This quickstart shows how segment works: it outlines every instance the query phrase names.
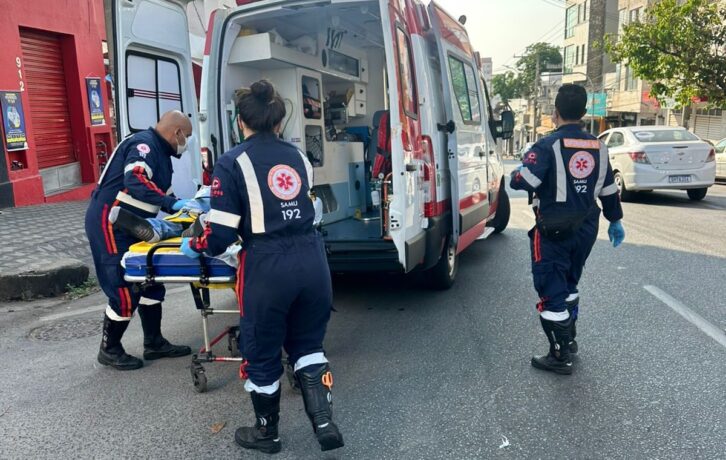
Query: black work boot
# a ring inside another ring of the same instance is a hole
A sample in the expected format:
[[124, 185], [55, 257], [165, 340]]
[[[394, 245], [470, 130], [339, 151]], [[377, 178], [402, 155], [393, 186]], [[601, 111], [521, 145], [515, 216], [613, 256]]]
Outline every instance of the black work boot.
[[306, 412], [311, 422], [322, 451], [333, 450], [344, 446], [343, 438], [337, 427], [332, 420], [332, 396], [331, 391], [333, 380], [328, 363], [310, 365], [298, 370], [295, 375], [302, 393]]
[[157, 242], [159, 238], [154, 231], [153, 227], [146, 219], [142, 218], [131, 212], [118, 206], [111, 208], [108, 219], [112, 224], [115, 229], [120, 229], [129, 234], [138, 240], [153, 243]]
[[174, 345], [169, 342], [162, 336], [160, 328], [161, 324], [162, 312], [161, 303], [153, 305], [139, 305], [138, 310], [144, 334], [144, 359], [149, 360], [154, 360], [162, 358], [170, 358], [186, 356], [191, 354], [191, 350], [189, 346], [179, 345]]
[[264, 453], [272, 454], [280, 452], [281, 448], [281, 443], [278, 434], [278, 429], [281, 392], [279, 388], [274, 394], [270, 395], [258, 393], [254, 391], [250, 393], [256, 417], [256, 422], [254, 426], [238, 428], [235, 433], [235, 440], [237, 444], [244, 448], [249, 449], [258, 450]]
[[551, 321], [540, 318], [542, 326], [550, 344], [550, 349], [548, 354], [544, 356], [536, 356], [532, 358], [531, 365], [535, 368], [561, 374], [568, 375], [572, 373], [572, 364], [569, 351], [570, 333], [572, 318], [562, 321]]
[[103, 365], [112, 367], [118, 370], [134, 370], [143, 367], [143, 361], [133, 356], [126, 354], [121, 342], [121, 338], [128, 326], [129, 321], [113, 321], [108, 316], [104, 315], [103, 331], [102, 340], [97, 358], [98, 362]]
[[569, 350], [570, 354], [577, 354], [578, 350], [578, 344], [576, 340], [576, 324], [579, 311], [579, 296], [571, 301], [566, 301], [566, 306], [572, 320], [571, 324], [570, 337]]

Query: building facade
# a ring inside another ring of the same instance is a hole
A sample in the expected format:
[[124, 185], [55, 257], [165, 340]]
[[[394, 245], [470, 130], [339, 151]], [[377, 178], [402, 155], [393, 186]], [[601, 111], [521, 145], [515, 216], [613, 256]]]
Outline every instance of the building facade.
[[27, 0], [20, 2], [4, 2], [0, 28], [4, 32], [0, 58], [0, 99], [2, 103], [2, 137], [0, 157], [0, 208], [85, 198], [89, 196], [99, 175], [99, 169], [113, 149], [102, 43], [105, 38], [103, 2], [99, 0], [80, 2], [73, 0]]

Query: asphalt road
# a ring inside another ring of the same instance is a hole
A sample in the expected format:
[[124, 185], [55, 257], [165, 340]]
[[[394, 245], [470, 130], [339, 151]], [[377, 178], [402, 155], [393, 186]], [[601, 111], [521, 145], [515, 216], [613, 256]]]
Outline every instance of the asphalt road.
[[[726, 458], [726, 281], [726, 186], [718, 185], [700, 203], [689, 202], [683, 192], [646, 194], [625, 206], [626, 243], [615, 250], [607, 243], [604, 222], [582, 283], [581, 319], [578, 324], [580, 349], [573, 376], [550, 375], [529, 367], [530, 354], [545, 350], [546, 341], [539, 329], [530, 274], [526, 231], [533, 222], [524, 196], [514, 193], [511, 226], [502, 234], [477, 243], [462, 255], [458, 283], [448, 292], [425, 291], [410, 279], [388, 276], [348, 276], [335, 281], [336, 308], [325, 343], [335, 376], [335, 417], [345, 435], [346, 447], [326, 456], [320, 453], [304, 414], [302, 402], [285, 384], [281, 417], [283, 452], [278, 458], [428, 459], [433, 458]], [[154, 362], [139, 371], [118, 374], [95, 363], [103, 299], [96, 295], [59, 308], [32, 308], [17, 304], [0, 306], [0, 366], [3, 375], [0, 396], [0, 458], [256, 458], [233, 444], [233, 429], [252, 420], [251, 408], [233, 365], [207, 365], [210, 392], [198, 395], [192, 388], [187, 358]], [[201, 345], [201, 326], [189, 293], [182, 288], [170, 293], [163, 320], [167, 337], [174, 341]], [[124, 341], [128, 352], [142, 354], [140, 324], [134, 319]], [[213, 303], [220, 307], [234, 307], [231, 292], [214, 292]], [[212, 323], [219, 327], [235, 319], [219, 317]], [[210, 428], [218, 422], [226, 424], [216, 435]]]

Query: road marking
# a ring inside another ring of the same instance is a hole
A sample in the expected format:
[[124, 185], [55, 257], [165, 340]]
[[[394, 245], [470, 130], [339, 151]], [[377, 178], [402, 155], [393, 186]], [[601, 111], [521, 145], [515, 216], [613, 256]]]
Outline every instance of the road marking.
[[[81, 315], [86, 313], [95, 312], [105, 311], [107, 304], [103, 304], [101, 305], [97, 305], [84, 308], [50, 315], [46, 316], [40, 318], [40, 321], [52, 321], [69, 317]], [[189, 288], [186, 286], [182, 286], [176, 288], [170, 289], [165, 293], [169, 294], [173, 294], [181, 292], [186, 290]]]
[[707, 335], [726, 348], [726, 333], [683, 304], [679, 301], [657, 287], [645, 284], [644, 289], [660, 300], [685, 319], [697, 327]]

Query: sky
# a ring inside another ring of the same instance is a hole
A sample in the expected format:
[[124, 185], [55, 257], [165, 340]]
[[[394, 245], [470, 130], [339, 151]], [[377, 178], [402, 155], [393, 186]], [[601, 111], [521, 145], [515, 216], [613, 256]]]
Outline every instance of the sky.
[[466, 28], [475, 48], [484, 57], [493, 57], [494, 74], [508, 71], [504, 66], [514, 66], [516, 60], [513, 55], [521, 55], [529, 44], [543, 40], [561, 47], [564, 36], [564, 25], [565, 13], [563, 0], [438, 0], [436, 1], [457, 19], [462, 14], [467, 16]]

